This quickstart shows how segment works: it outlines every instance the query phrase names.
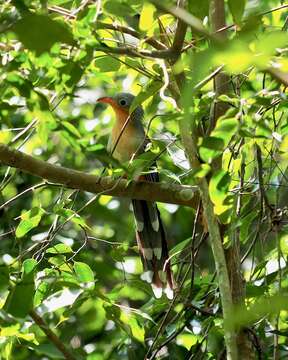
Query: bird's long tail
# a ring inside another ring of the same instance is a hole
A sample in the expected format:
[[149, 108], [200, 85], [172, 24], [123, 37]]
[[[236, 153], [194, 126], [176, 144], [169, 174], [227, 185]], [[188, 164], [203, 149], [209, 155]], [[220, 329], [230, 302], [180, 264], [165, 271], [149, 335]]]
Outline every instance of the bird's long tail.
[[136, 223], [136, 237], [144, 269], [144, 272], [141, 277], [144, 280], [151, 283], [155, 297], [160, 298], [163, 291], [169, 299], [173, 298], [173, 278], [170, 265], [166, 236], [156, 203], [140, 200], [132, 200], [133, 209]]

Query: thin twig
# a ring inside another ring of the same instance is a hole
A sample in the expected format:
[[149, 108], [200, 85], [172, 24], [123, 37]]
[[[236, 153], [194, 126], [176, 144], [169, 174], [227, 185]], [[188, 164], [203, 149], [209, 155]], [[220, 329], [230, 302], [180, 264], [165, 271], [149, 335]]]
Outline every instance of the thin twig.
[[60, 185], [52, 183], [46, 182], [42, 182], [26, 189], [20, 193], [11, 198], [1, 205], [0, 206], [0, 210], [1, 210], [5, 207], [9, 205], [14, 201], [26, 194], [30, 192], [32, 192], [37, 189], [48, 186], [60, 186]]
[[76, 360], [77, 358], [73, 356], [66, 346], [60, 339], [48, 326], [40, 315], [35, 312], [37, 311], [31, 310], [29, 314], [34, 321], [41, 329], [45, 334], [51, 343], [53, 343], [56, 347], [63, 355], [66, 360]]

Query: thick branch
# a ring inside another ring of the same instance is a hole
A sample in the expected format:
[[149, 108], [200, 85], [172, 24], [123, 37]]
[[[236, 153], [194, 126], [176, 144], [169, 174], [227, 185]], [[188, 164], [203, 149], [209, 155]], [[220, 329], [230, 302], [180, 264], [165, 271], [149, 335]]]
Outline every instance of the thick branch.
[[215, 40], [215, 42], [218, 42], [216, 37], [207, 30], [203, 25], [202, 21], [184, 9], [185, 8], [179, 7], [167, 6], [163, 1], [159, 0], [150, 0], [150, 2], [154, 4], [157, 8], [168, 13], [169, 13], [174, 16], [182, 22], [189, 26], [196, 32], [212, 40]]
[[[228, 94], [230, 87], [230, 77], [222, 71], [214, 77], [214, 88], [216, 97], [216, 101], [213, 107], [213, 113], [211, 117], [208, 132], [209, 133], [213, 130], [219, 117], [225, 114], [229, 107], [229, 106], [226, 102], [222, 102], [217, 99], [222, 94]], [[215, 33], [217, 38], [223, 41], [227, 40], [227, 31], [222, 31], [218, 33], [216, 32], [221, 29], [226, 28], [225, 16], [224, 1], [222, 0], [213, 0], [210, 4], [210, 15], [212, 28]]]
[[[227, 268], [230, 281], [230, 290], [233, 304], [243, 304], [245, 296], [245, 284], [242, 277], [240, 258], [240, 244], [239, 239], [235, 237], [230, 246], [225, 252]], [[230, 340], [230, 350], [227, 343], [227, 358], [237, 358], [237, 354], [241, 359], [243, 358], [247, 359], [253, 358], [253, 351], [251, 351], [251, 345], [247, 336], [248, 335], [241, 330], [237, 333], [233, 332], [233, 339], [226, 339], [226, 343]], [[225, 9], [224, 0], [213, 0], [210, 4], [210, 17], [213, 30], [215, 32], [226, 27], [225, 16]], [[229, 94], [230, 88], [230, 78], [225, 72], [219, 72], [214, 79], [214, 90], [217, 98], [223, 94]], [[225, 114], [228, 109], [228, 104], [217, 100], [218, 101], [214, 104], [213, 113], [210, 120], [209, 132], [213, 130], [219, 118]], [[215, 170], [221, 169], [222, 165], [222, 156], [220, 158], [212, 163]], [[223, 41], [227, 40], [227, 32], [223, 31], [215, 35]], [[222, 235], [226, 230], [226, 226], [221, 224], [221, 231]], [[235, 334], [236, 338], [237, 348], [235, 348]]]
[[[172, 49], [177, 55], [175, 58], [170, 61], [171, 66], [173, 66], [177, 61], [180, 57], [184, 42], [187, 29], [187, 24], [181, 20], [179, 19], [178, 18], [176, 31], [175, 33], [174, 40], [172, 45]], [[185, 76], [183, 71], [179, 73], [174, 75], [177, 83], [182, 83], [183, 88], [184, 87], [185, 81]], [[178, 7], [182, 8], [185, 3], [185, 0], [179, 0], [178, 3]]]
[[114, 179], [110, 177], [102, 177], [93, 175], [67, 168], [51, 164], [16, 150], [12, 150], [6, 145], [0, 144], [0, 162], [4, 164], [18, 169], [49, 181], [60, 184], [66, 187], [94, 193], [99, 193], [113, 196], [130, 198], [142, 200], [155, 201], [183, 205], [195, 208], [197, 207], [198, 192], [197, 187], [164, 183], [156, 183], [141, 181], [128, 181], [124, 179]]
[[[177, 54], [180, 54], [177, 56], [180, 56], [183, 46], [187, 29], [187, 24], [181, 20], [178, 19], [177, 26], [173, 43], [172, 48]], [[182, 7], [184, 3], [184, 0], [179, 0], [178, 2], [178, 6]]]
[[34, 311], [30, 311], [30, 313], [29, 314], [34, 321], [41, 329], [45, 334], [51, 343], [53, 343], [56, 347], [63, 355], [66, 360], [76, 360], [76, 359], [70, 352], [64, 344], [55, 333], [51, 330], [40, 316]]
[[[214, 213], [214, 207], [209, 195], [208, 182], [206, 178], [200, 178], [199, 183], [200, 197], [202, 201], [205, 219], [207, 223], [211, 245], [215, 262], [222, 305], [224, 322], [224, 334], [228, 360], [233, 360], [237, 359], [236, 333], [233, 329], [228, 328], [227, 322], [231, 317], [233, 303], [229, 278], [222, 241], [218, 221]], [[179, 124], [179, 127], [182, 140], [185, 150], [192, 168], [199, 168], [200, 164], [198, 159], [197, 142], [196, 134], [191, 132], [190, 117], [183, 116]], [[177, 14], [189, 14], [183, 9], [177, 8]], [[176, 78], [179, 89], [181, 92], [183, 84]], [[178, 18], [187, 23], [183, 17], [178, 16]], [[178, 22], [178, 26], [181, 26], [181, 22]]]

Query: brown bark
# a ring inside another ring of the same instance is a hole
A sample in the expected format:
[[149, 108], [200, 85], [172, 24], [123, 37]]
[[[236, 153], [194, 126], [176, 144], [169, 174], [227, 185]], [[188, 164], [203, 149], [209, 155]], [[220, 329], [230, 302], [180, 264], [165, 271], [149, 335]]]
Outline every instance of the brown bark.
[[104, 177], [87, 174], [83, 172], [51, 164], [19, 151], [11, 149], [4, 144], [0, 144], [0, 161], [1, 163], [18, 169], [54, 183], [60, 184], [68, 188], [78, 189], [83, 191], [121, 197], [160, 202], [170, 203], [192, 207], [196, 209], [198, 202], [198, 188], [195, 186], [191, 186], [163, 183], [155, 183], [143, 181], [129, 181], [122, 178], [118, 179], [114, 179], [110, 177]]
[[[240, 253], [240, 243], [237, 234], [225, 252], [226, 261], [228, 270], [232, 295], [232, 300], [234, 305], [244, 306], [245, 296], [245, 282], [242, 275]], [[229, 94], [231, 85], [229, 76], [222, 71], [214, 77], [214, 89], [216, 96], [216, 101], [212, 109], [208, 132], [210, 133], [214, 128], [219, 118], [225, 114], [228, 109], [228, 104], [217, 100], [217, 97], [223, 94]], [[225, 8], [223, 0], [211, 0], [210, 17], [213, 32], [217, 32], [218, 30], [226, 27], [225, 16]], [[238, 333], [236, 338], [239, 358], [247, 360], [255, 358], [255, 353], [253, 352], [252, 345], [248, 337], [248, 333], [241, 329]], [[227, 31], [220, 31], [216, 36], [222, 41], [227, 40]], [[222, 160], [221, 158], [213, 164], [215, 169], [221, 168], [222, 164]], [[222, 224], [221, 229], [222, 236], [223, 236], [227, 227]]]

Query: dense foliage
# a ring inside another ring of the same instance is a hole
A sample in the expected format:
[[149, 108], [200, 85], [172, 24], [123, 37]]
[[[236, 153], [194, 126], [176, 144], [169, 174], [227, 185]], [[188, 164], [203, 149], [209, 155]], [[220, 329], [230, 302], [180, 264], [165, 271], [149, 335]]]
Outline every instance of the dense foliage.
[[[145, 172], [156, 158], [162, 182], [195, 185], [205, 177], [209, 183], [209, 194], [214, 206], [230, 266], [229, 249], [239, 247], [242, 273], [246, 282], [245, 307], [237, 308], [230, 319], [229, 327], [243, 327], [251, 346], [251, 358], [276, 359], [288, 357], [287, 338], [287, 278], [288, 230], [287, 226], [288, 148], [287, 51], [288, 37], [287, 6], [278, 0], [246, 1], [228, 0], [225, 5], [227, 27], [225, 39], [217, 35], [208, 10], [213, 0], [189, 0], [186, 5], [188, 27], [180, 57], [169, 51], [174, 38], [178, 14], [173, 3], [141, 0], [13, 0], [0, 3], [0, 119], [0, 142], [51, 163], [99, 175], [104, 174], [116, 177], [126, 174], [130, 179], [140, 167]], [[174, 300], [155, 299], [151, 287], [140, 278], [142, 267], [135, 241], [134, 224], [129, 200], [71, 190], [20, 171], [12, 167], [0, 166], [0, 207], [0, 357], [4, 359], [54, 359], [69, 358], [93, 360], [112, 359], [143, 359], [148, 352], [149, 358], [190, 359], [210, 359], [225, 358], [221, 301], [213, 256], [202, 210], [171, 204], [158, 203], [168, 237], [173, 270], [178, 286]], [[149, 151], [130, 164], [118, 164], [105, 150], [114, 116], [113, 111], [96, 102], [101, 95], [113, 95], [121, 91], [137, 94], [135, 105], [142, 104], [145, 110], [145, 125], [153, 144]], [[185, 121], [191, 124], [197, 141], [200, 167], [191, 169], [185, 155], [178, 124]], [[228, 90], [217, 92], [213, 82], [224, 69], [229, 81]], [[44, 322], [70, 352], [61, 351], [56, 341], [41, 330], [39, 320]], [[226, 112], [211, 128], [216, 101], [221, 103]], [[186, 79], [179, 95], [176, 78]]]

